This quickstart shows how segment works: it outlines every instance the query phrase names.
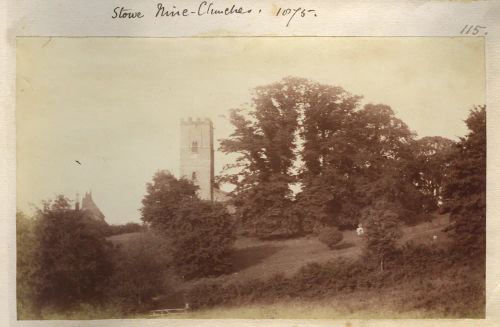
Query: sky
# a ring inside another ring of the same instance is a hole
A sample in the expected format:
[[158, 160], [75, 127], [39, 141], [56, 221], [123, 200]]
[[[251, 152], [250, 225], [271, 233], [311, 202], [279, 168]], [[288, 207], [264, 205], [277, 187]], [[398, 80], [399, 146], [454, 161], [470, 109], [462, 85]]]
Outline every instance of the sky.
[[[146, 186], [156, 171], [165, 169], [179, 175], [179, 135], [180, 119], [188, 117], [207, 117], [213, 119], [215, 140], [229, 136], [232, 128], [228, 121], [228, 110], [250, 103], [251, 89], [278, 81], [287, 76], [303, 77], [323, 83], [342, 87], [351, 93], [363, 96], [363, 103], [381, 103], [389, 105], [404, 122], [420, 137], [438, 135], [456, 140], [467, 133], [464, 121], [473, 105], [485, 103], [484, 43], [482, 38], [414, 37], [369, 38], [357, 37], [230, 37], [218, 38], [17, 38], [17, 88], [16, 111], [17, 137], [17, 207], [28, 214], [43, 201], [62, 193], [71, 199], [91, 190], [95, 201], [111, 225], [140, 221], [141, 200], [145, 194]], [[234, 158], [215, 151], [215, 174]]]

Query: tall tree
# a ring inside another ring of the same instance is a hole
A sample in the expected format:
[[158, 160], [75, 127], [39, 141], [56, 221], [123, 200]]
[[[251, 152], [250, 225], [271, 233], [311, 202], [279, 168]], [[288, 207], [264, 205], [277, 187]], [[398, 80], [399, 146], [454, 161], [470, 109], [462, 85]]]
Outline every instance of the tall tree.
[[440, 136], [434, 136], [432, 137], [425, 137], [415, 141], [414, 146], [414, 159], [409, 165], [409, 169], [413, 171], [413, 180], [419, 190], [426, 198], [426, 210], [432, 210], [437, 208], [442, 201], [442, 192], [449, 164], [449, 157], [455, 143], [451, 140]]
[[[260, 237], [267, 237], [279, 234], [286, 236], [297, 233], [299, 225], [292, 222], [297, 218], [287, 210], [291, 199], [290, 184], [295, 181], [294, 164], [297, 158], [296, 154], [300, 112], [304, 105], [303, 97], [309, 82], [303, 79], [291, 78], [286, 78], [279, 82], [256, 88], [254, 94], [250, 108], [235, 110], [231, 112], [231, 122], [236, 129], [227, 139], [221, 140], [221, 151], [225, 153], [235, 153], [239, 155], [236, 164], [227, 166], [222, 181], [233, 183], [236, 187], [233, 193], [237, 210], [237, 215], [242, 222], [255, 226], [259, 226], [258, 231], [254, 229]], [[265, 190], [272, 194], [273, 199], [267, 202], [257, 190]]]
[[[334, 225], [344, 228], [352, 228], [357, 224], [361, 210], [386, 194], [408, 214], [399, 215], [411, 220], [412, 213], [421, 210], [422, 194], [415, 187], [409, 166], [414, 160], [412, 148], [415, 136], [404, 122], [396, 117], [393, 110], [388, 106], [380, 104], [368, 104], [360, 109], [359, 104], [361, 97], [351, 94], [340, 87], [325, 85], [303, 79], [287, 78], [277, 83], [258, 88], [251, 107], [246, 112], [241, 110], [232, 112], [231, 121], [236, 131], [221, 143], [221, 150], [226, 153], [238, 153], [239, 157], [235, 165], [230, 166], [222, 180], [237, 185], [234, 192], [238, 215], [243, 224], [259, 226], [258, 236], [291, 235], [310, 232], [325, 225]], [[290, 191], [289, 185], [299, 183], [301, 190], [296, 196]]]
[[[353, 228], [359, 221], [361, 210], [382, 197], [395, 202], [413, 204], [411, 198], [419, 195], [413, 188], [406, 167], [411, 160], [411, 153], [410, 148], [414, 136], [405, 123], [396, 117], [392, 109], [388, 106], [368, 104], [360, 110], [350, 110], [336, 130], [325, 134], [330, 136], [323, 142], [326, 146], [325, 156], [318, 174], [309, 173], [307, 165], [303, 177], [303, 192], [297, 197], [306, 209], [315, 213], [312, 217], [321, 225], [335, 225], [342, 228]], [[352, 99], [348, 104], [354, 103]]]
[[449, 172], [444, 192], [445, 205], [450, 209], [450, 218], [454, 224], [453, 232], [457, 253], [464, 257], [484, 260], [485, 256], [486, 238], [486, 105], [481, 105], [473, 108], [465, 122], [470, 132], [458, 142], [453, 153], [451, 154]]
[[336, 154], [340, 154], [338, 147], [343, 145], [332, 141], [334, 138], [344, 138], [355, 110], [358, 107], [361, 97], [352, 95], [340, 87], [325, 85], [317, 83], [309, 82], [303, 96], [303, 117], [301, 127], [301, 136], [303, 140], [303, 148], [301, 152], [301, 156], [304, 163], [303, 174], [312, 176], [316, 176], [321, 174], [325, 167], [331, 164], [333, 157], [338, 165], [349, 165], [348, 161], [343, 163], [342, 158], [331, 156], [332, 151], [336, 151]]

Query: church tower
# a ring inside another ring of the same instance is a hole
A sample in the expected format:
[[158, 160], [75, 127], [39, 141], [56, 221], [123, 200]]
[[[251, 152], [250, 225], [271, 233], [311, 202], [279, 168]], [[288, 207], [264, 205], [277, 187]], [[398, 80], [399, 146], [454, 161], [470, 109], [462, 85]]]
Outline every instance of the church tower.
[[214, 164], [213, 124], [210, 119], [189, 119], [181, 121], [180, 152], [180, 176], [185, 177], [193, 181], [199, 188], [198, 194], [201, 199], [213, 201]]

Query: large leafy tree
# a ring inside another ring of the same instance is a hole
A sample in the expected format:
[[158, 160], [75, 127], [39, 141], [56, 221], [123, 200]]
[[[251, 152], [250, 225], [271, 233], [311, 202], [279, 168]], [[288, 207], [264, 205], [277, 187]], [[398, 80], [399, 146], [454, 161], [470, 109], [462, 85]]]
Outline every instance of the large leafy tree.
[[[289, 210], [289, 205], [292, 200], [289, 185], [295, 181], [294, 164], [297, 158], [296, 154], [300, 112], [304, 105], [303, 99], [308, 83], [307, 79], [287, 78], [279, 82], [255, 88], [250, 108], [233, 110], [231, 114], [231, 122], [236, 129], [227, 139], [221, 140], [221, 151], [225, 153], [238, 153], [236, 164], [227, 166], [221, 181], [233, 183], [236, 187], [233, 193], [238, 216], [241, 222], [250, 224], [248, 227], [255, 232], [257, 236], [263, 237], [292, 235], [298, 232], [300, 225], [293, 222], [297, 219]], [[272, 199], [267, 200], [259, 190], [265, 190], [267, 194], [272, 194]]]
[[[301, 157], [304, 164], [303, 175], [310, 176], [316, 176], [321, 174], [327, 166], [335, 164], [339, 167], [346, 168], [350, 166], [350, 160], [346, 161], [345, 152], [352, 149], [346, 149], [349, 145], [346, 136], [355, 111], [359, 104], [361, 97], [352, 95], [340, 87], [336, 87], [312, 82], [308, 82], [303, 97], [303, 118], [301, 124], [301, 135], [303, 142], [303, 148], [301, 152]], [[342, 157], [332, 155], [332, 151], [336, 151], [336, 155], [344, 154]], [[341, 139], [347, 142], [335, 142], [334, 139]]]
[[233, 223], [230, 216], [222, 205], [199, 199], [196, 194], [197, 187], [190, 181], [183, 178], [177, 179], [167, 171], [160, 171], [155, 174], [152, 182], [147, 184], [147, 192], [142, 202], [143, 206], [141, 210], [143, 221], [162, 233], [172, 244], [172, 262], [178, 273], [186, 279], [199, 277], [219, 275], [228, 271], [231, 266], [231, 258], [232, 246], [234, 242]]
[[353, 156], [357, 150], [349, 134], [357, 107], [358, 108], [361, 97], [352, 95], [340, 87], [333, 86], [310, 82], [305, 94], [301, 127], [302, 148], [300, 152], [303, 165], [300, 170], [301, 191], [297, 196], [297, 205], [303, 213], [302, 227], [304, 232], [318, 231], [324, 225], [342, 225], [340, 216], [342, 209], [342, 204], [348, 204], [343, 208], [346, 213], [350, 204], [345, 201], [350, 189], [347, 181], [348, 175], [352, 168]]
[[40, 310], [47, 306], [56, 309], [68, 309], [81, 303], [88, 303], [92, 304], [101, 303], [104, 298], [104, 290], [112, 272], [111, 258], [112, 252], [111, 244], [105, 240], [102, 226], [91, 218], [83, 211], [77, 211], [72, 208], [68, 199], [61, 195], [51, 201], [47, 201], [39, 211], [34, 231], [34, 258], [36, 271], [32, 274], [34, 286], [34, 305]]
[[453, 232], [457, 253], [463, 257], [485, 259], [486, 217], [486, 106], [474, 106], [465, 122], [470, 132], [456, 144], [455, 149], [450, 156], [450, 163], [447, 180], [443, 194], [446, 206], [450, 209], [450, 217], [454, 225]]
[[166, 171], [159, 171], [154, 176], [152, 182], [146, 184], [146, 196], [143, 198], [141, 212], [142, 220], [156, 229], [163, 229], [165, 233], [175, 233], [178, 222], [178, 218], [177, 214], [181, 207], [184, 200], [191, 199], [197, 199], [197, 189], [199, 188], [186, 178], [178, 179], [170, 173]]
[[[224, 181], [237, 182], [237, 189], [236, 193], [244, 191], [247, 185], [253, 185], [257, 182], [264, 181], [277, 174], [286, 176], [290, 175], [296, 156], [295, 150], [297, 145], [295, 141], [299, 122], [299, 111], [302, 104], [301, 98], [306, 80], [291, 78], [287, 78], [280, 82], [255, 88], [250, 108], [244, 108], [236, 109], [231, 112], [230, 121], [235, 127], [234, 132], [226, 139], [221, 140], [221, 150], [226, 153], [236, 153], [240, 156], [236, 159], [236, 165], [227, 166], [227, 172]], [[236, 168], [236, 172], [230, 173], [232, 168]]]
[[[412, 157], [411, 146], [414, 136], [405, 123], [396, 117], [392, 109], [388, 106], [368, 104], [359, 110], [352, 110], [353, 98], [345, 105], [350, 108], [347, 115], [342, 116], [343, 120], [336, 128], [324, 134], [331, 135], [324, 141], [325, 147], [322, 163], [319, 170], [310, 170], [306, 164], [302, 180], [304, 187], [298, 198], [306, 209], [315, 213], [312, 217], [317, 220], [311, 224], [334, 225], [345, 228], [352, 228], [358, 223], [361, 210], [382, 197], [394, 202], [402, 204], [411, 204], [416, 202], [408, 198], [419, 196], [411, 182], [407, 167]], [[312, 151], [305, 146], [304, 153]], [[336, 122], [341, 118], [335, 117]]]
[[429, 211], [435, 209], [442, 201], [442, 194], [449, 164], [449, 158], [455, 144], [452, 140], [438, 136], [431, 137], [426, 137], [416, 140], [413, 147], [414, 155], [414, 159], [409, 165], [409, 170], [413, 172], [413, 180], [418, 189], [426, 198], [425, 210]]
[[[413, 166], [415, 159], [415, 135], [401, 119], [397, 118], [391, 107], [381, 104], [367, 104], [360, 109], [360, 96], [353, 95], [341, 88], [296, 78], [285, 78], [280, 82], [257, 88], [250, 109], [232, 111], [231, 120], [236, 129], [230, 137], [221, 141], [221, 150], [226, 153], [239, 153], [236, 164], [229, 166], [221, 181], [236, 184], [234, 196], [238, 216], [243, 224], [253, 230], [255, 235], [262, 237], [308, 233], [328, 225], [335, 225], [342, 228], [353, 228], [358, 222], [362, 210], [381, 199], [394, 202], [400, 211], [398, 216], [410, 223], [425, 206], [425, 192], [417, 188]], [[432, 179], [434, 189], [441, 181], [437, 172], [434, 177], [427, 173], [426, 180]], [[290, 184], [300, 184], [300, 192], [294, 195], [290, 190]]]

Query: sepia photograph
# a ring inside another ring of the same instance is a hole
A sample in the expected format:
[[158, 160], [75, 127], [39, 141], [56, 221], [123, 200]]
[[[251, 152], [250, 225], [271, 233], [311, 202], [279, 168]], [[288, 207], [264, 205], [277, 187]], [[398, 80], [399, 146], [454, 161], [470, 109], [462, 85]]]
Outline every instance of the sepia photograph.
[[161, 319], [354, 319], [486, 318], [486, 90], [485, 39], [481, 37], [196, 37], [172, 38], [80, 37], [17, 37], [16, 42], [16, 202], [16, 320]]

